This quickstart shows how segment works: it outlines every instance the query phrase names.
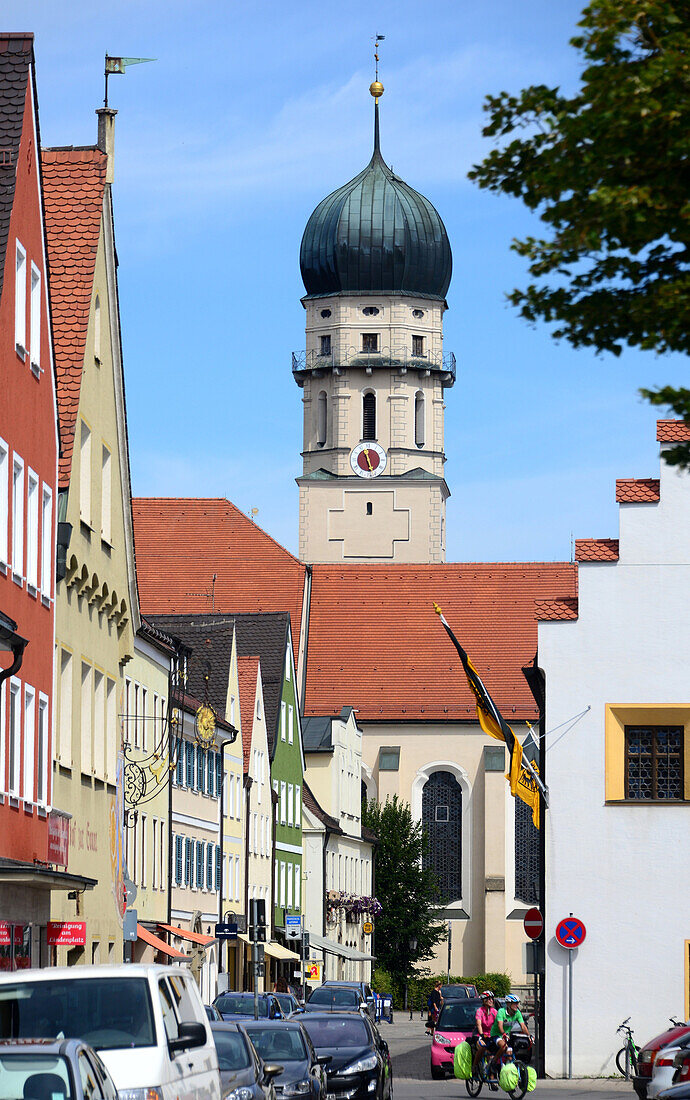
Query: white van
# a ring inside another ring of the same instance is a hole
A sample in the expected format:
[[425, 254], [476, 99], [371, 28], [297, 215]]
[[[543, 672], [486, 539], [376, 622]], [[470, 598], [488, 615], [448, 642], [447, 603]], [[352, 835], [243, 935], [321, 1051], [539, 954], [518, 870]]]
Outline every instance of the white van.
[[197, 987], [190, 973], [178, 967], [133, 964], [129, 965], [34, 969], [0, 975], [0, 1039], [78, 1037], [96, 1049], [109, 1071], [118, 1090], [119, 1100], [220, 1100], [220, 1081], [216, 1048]]

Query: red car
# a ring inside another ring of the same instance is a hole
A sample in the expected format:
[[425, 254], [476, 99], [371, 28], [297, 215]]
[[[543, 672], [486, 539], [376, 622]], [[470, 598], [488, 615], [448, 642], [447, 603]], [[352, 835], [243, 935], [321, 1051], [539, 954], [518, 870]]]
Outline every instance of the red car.
[[648, 1086], [650, 1082], [655, 1061], [660, 1050], [690, 1033], [690, 1025], [684, 1024], [678, 1026], [673, 1026], [655, 1037], [641, 1048], [638, 1058], [638, 1073], [631, 1078], [639, 1100], [646, 1100]]

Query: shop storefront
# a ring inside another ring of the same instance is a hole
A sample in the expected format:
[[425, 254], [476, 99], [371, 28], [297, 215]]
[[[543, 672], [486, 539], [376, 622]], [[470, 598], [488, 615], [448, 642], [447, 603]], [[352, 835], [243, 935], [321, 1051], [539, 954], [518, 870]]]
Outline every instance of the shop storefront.
[[74, 894], [75, 910], [79, 908], [81, 895], [96, 886], [96, 880], [43, 866], [2, 857], [0, 861], [0, 971], [9, 971], [54, 965], [57, 944], [83, 942], [85, 921], [63, 922], [71, 927], [57, 928], [57, 922], [50, 922], [51, 895], [54, 890]]

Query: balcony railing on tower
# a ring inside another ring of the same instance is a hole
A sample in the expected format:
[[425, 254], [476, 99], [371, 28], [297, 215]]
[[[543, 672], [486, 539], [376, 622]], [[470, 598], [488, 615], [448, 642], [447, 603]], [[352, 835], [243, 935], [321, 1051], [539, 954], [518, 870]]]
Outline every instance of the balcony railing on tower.
[[456, 358], [453, 352], [437, 352], [421, 355], [415, 355], [406, 348], [394, 349], [384, 347], [376, 352], [367, 352], [352, 348], [343, 351], [337, 349], [323, 355], [316, 351], [292, 352], [292, 366], [293, 374], [299, 382], [311, 373], [318, 376], [322, 373], [347, 369], [364, 369], [368, 374], [383, 368], [397, 370], [401, 373], [409, 371], [444, 374], [443, 383], [451, 387], [456, 380]]

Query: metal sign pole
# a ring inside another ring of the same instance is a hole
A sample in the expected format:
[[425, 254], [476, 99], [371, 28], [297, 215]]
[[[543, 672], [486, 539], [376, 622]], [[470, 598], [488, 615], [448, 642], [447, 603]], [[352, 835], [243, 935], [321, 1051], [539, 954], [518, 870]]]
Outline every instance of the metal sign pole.
[[572, 1080], [572, 1045], [573, 999], [573, 950], [568, 951], [568, 1049], [568, 1078]]

